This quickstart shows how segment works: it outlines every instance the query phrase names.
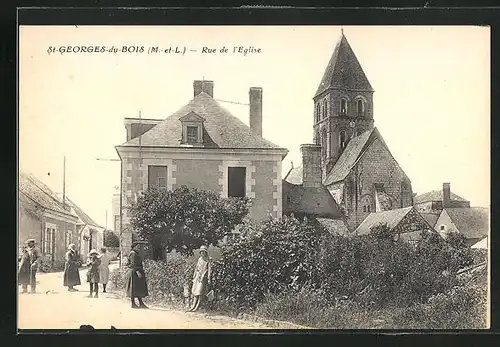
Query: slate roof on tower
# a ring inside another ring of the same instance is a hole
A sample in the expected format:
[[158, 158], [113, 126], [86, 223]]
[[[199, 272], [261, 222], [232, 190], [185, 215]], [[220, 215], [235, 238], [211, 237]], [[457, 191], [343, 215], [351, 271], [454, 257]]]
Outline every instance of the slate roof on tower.
[[[142, 147], [181, 147], [182, 129], [182, 122], [179, 120], [192, 112], [198, 116], [204, 118], [203, 127], [203, 147], [210, 148], [256, 149], [283, 149], [283, 148], [253, 133], [248, 126], [221, 106], [218, 102], [205, 92], [201, 92], [192, 99], [189, 103], [143, 134], [140, 139]], [[135, 137], [120, 146], [139, 146], [139, 137]]]
[[343, 33], [342, 34], [341, 39], [337, 44], [331, 57], [319, 86], [315, 95], [316, 96], [331, 88], [341, 88], [368, 91], [372, 92], [374, 91], [365, 74], [357, 58]]

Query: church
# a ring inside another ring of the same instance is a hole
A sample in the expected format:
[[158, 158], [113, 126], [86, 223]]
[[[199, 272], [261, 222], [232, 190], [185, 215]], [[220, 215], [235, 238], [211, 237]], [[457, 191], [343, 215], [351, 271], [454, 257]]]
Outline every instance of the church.
[[[318, 88], [313, 98], [314, 104], [313, 121], [314, 144], [321, 146], [322, 183], [334, 198], [346, 218], [350, 231], [356, 229], [371, 212], [379, 212], [412, 206], [413, 195], [411, 181], [392, 155], [380, 132], [374, 125], [373, 89], [349, 43], [343, 33], [334, 50]], [[293, 184], [302, 184], [303, 166], [292, 169], [285, 180]]]

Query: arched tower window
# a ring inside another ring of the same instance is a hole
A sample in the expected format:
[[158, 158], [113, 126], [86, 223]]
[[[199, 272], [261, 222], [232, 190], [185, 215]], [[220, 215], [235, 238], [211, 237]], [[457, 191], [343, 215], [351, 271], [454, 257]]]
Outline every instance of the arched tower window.
[[347, 138], [346, 131], [342, 130], [340, 133], [339, 138], [339, 145], [341, 149], [344, 149], [347, 143]]
[[324, 101], [323, 116], [323, 118], [327, 118], [328, 116], [328, 103], [326, 98]]
[[401, 184], [401, 208], [409, 206], [411, 206], [412, 203], [411, 198], [411, 193], [409, 184], [406, 181], [402, 181]]
[[342, 98], [340, 104], [340, 113], [341, 115], [345, 115], [347, 112], [347, 100], [344, 98]]
[[319, 101], [316, 105], [315, 120], [316, 123], [320, 121], [320, 105]]
[[321, 141], [321, 147], [322, 145], [321, 151], [323, 156], [326, 156], [327, 148], [327, 132], [325, 128], [324, 128], [322, 132]]
[[363, 100], [362, 99], [358, 99], [357, 102], [357, 113], [358, 117], [363, 117], [365, 114], [365, 105]]

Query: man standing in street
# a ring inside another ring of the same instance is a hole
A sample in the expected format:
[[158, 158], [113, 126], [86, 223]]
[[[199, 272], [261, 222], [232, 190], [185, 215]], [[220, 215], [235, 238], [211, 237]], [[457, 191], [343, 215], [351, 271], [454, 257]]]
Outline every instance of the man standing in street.
[[26, 241], [27, 246], [23, 253], [19, 270], [19, 281], [22, 286], [23, 293], [26, 293], [28, 284], [30, 285], [31, 293], [36, 293], [36, 273], [38, 269], [41, 264], [41, 256], [39, 251], [35, 244], [36, 242], [33, 238]]

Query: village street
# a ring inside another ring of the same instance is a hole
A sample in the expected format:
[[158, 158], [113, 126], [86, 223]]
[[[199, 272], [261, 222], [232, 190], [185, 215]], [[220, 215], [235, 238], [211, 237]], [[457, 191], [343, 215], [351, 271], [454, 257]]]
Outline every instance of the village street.
[[[84, 282], [86, 270], [84, 268], [81, 272], [82, 285], [78, 287], [79, 292], [68, 292], [66, 287], [62, 287], [63, 279], [63, 272], [37, 274], [37, 294], [20, 294], [18, 304], [18, 329], [79, 329], [81, 325], [91, 325], [97, 329], [110, 329], [112, 325], [117, 329], [271, 329], [264, 325], [223, 316], [214, 316], [203, 313], [189, 313], [156, 307], [149, 305], [150, 309], [131, 309], [129, 300], [111, 292], [105, 293], [99, 293], [99, 298], [87, 298], [88, 292], [88, 283]], [[115, 268], [118, 264], [112, 264], [111, 268]]]

